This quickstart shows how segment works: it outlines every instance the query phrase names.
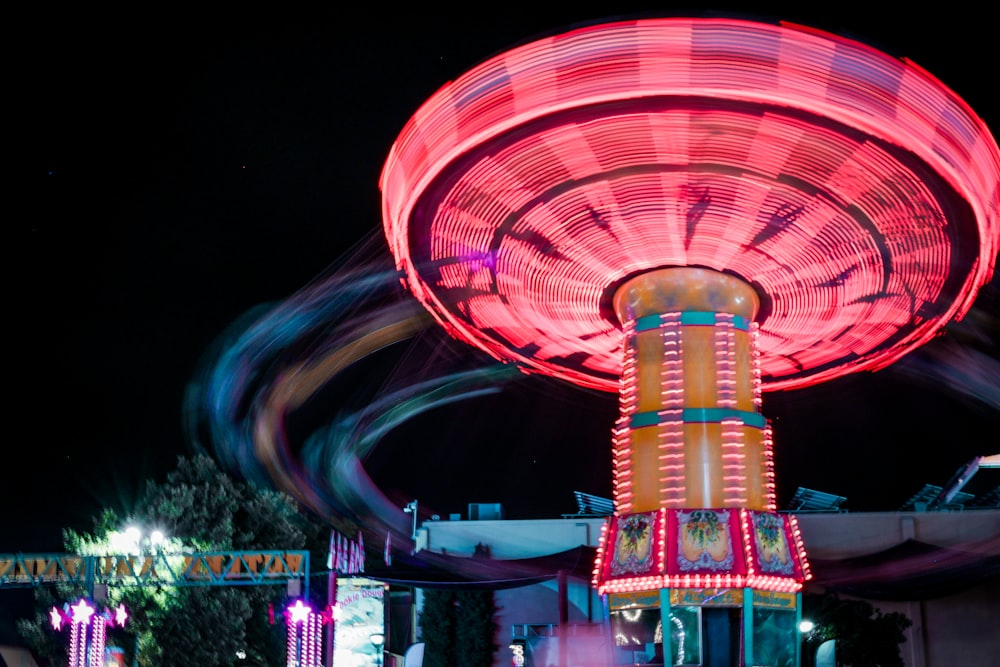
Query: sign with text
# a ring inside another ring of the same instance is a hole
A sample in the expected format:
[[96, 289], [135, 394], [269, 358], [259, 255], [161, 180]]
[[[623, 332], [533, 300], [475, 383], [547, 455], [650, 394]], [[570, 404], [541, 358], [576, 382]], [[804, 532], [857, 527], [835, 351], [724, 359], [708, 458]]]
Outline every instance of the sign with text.
[[28, 554], [0, 555], [0, 588], [30, 587], [57, 583], [135, 585], [169, 585], [270, 584], [283, 583], [290, 579], [309, 579], [309, 551], [235, 551], [173, 554], [161, 553], [137, 555], [125, 554], [86, 556], [59, 554]]
[[384, 608], [385, 585], [380, 582], [359, 577], [350, 577], [337, 579], [335, 611], [334, 665], [360, 665], [381, 664], [383, 644], [373, 643], [373, 637], [380, 637], [385, 642]]

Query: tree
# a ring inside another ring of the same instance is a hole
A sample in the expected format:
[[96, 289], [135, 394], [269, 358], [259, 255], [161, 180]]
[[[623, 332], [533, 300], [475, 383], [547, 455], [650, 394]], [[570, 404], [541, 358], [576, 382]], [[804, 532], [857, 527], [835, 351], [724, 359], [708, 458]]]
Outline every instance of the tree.
[[424, 667], [453, 667], [456, 663], [456, 635], [455, 592], [446, 590], [428, 589], [424, 591], [423, 602], [419, 618], [420, 640], [425, 644], [423, 661]]
[[425, 643], [424, 654], [424, 667], [478, 667], [493, 664], [494, 655], [498, 647], [495, 640], [497, 625], [495, 620], [496, 610], [493, 593], [489, 590], [471, 590], [455, 591], [429, 589], [424, 592], [423, 603], [419, 619], [421, 634], [420, 640]]
[[32, 619], [18, 619], [17, 624], [18, 633], [39, 660], [41, 665], [60, 665], [66, 663], [66, 643], [65, 639], [53, 631], [48, 622], [47, 610], [60, 605], [64, 600], [76, 597], [70, 591], [65, 596], [57, 594], [55, 590], [47, 588], [39, 588], [34, 591], [35, 608], [45, 610]]
[[835, 594], [808, 594], [803, 597], [803, 617], [811, 620], [816, 624], [803, 641], [804, 667], [812, 667], [812, 660], [819, 645], [830, 639], [835, 639], [837, 662], [844, 667], [904, 667], [905, 663], [901, 655], [900, 646], [905, 640], [904, 631], [912, 625], [912, 621], [902, 613], [894, 612], [884, 613], [864, 600], [842, 599]]
[[[175, 542], [172, 546], [201, 551], [246, 550], [311, 550], [311, 559], [323, 562], [326, 554], [325, 527], [303, 514], [291, 496], [230, 478], [206, 455], [179, 457], [177, 468], [168, 474], [165, 483], [148, 482], [135, 511], [123, 522], [113, 510], [107, 508], [95, 521], [92, 535], [63, 531], [68, 553], [108, 553], [109, 538], [127, 523], [160, 528]], [[112, 587], [108, 594], [109, 602], [124, 602], [132, 612], [128, 629], [136, 638], [123, 646], [129, 665], [138, 646], [138, 665], [163, 667], [197, 665], [205, 667], [284, 663], [285, 628], [279, 612], [287, 597], [285, 586], [256, 585], [233, 587], [222, 586], [143, 588]], [[29, 645], [56, 665], [65, 661], [65, 647], [60, 655], [52, 655], [51, 631], [45, 632], [46, 615], [54, 595], [47, 589], [36, 590], [37, 617], [22, 621], [18, 628]], [[59, 587], [54, 597], [68, 600], [85, 592]], [[237, 651], [245, 652], [245, 659], [237, 659]], [[277, 622], [270, 623], [272, 608]]]
[[495, 621], [496, 609], [493, 592], [488, 590], [461, 591], [456, 594], [456, 654], [458, 667], [480, 667], [493, 664], [494, 655], [498, 647], [495, 638], [498, 626]]

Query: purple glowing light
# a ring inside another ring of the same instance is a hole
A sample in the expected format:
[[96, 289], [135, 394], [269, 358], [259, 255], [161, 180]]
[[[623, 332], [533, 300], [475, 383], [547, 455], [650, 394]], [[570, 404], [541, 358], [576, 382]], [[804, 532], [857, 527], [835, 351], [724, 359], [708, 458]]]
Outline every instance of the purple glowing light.
[[73, 623], [80, 624], [87, 624], [94, 613], [94, 608], [88, 604], [86, 600], [81, 600], [75, 605], [71, 606]]
[[301, 600], [297, 600], [295, 604], [288, 607], [287, 611], [293, 623], [301, 623], [307, 620], [312, 612], [312, 608], [304, 604]]
[[126, 622], [128, 617], [128, 613], [124, 605], [120, 604], [114, 611], [114, 621], [119, 627], [123, 627]]

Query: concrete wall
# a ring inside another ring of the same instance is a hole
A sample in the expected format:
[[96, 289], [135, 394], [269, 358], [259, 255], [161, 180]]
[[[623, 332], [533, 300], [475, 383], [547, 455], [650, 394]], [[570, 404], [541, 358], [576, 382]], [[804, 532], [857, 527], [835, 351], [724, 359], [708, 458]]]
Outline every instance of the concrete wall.
[[[847, 558], [877, 553], [910, 539], [934, 545], [1000, 556], [1000, 510], [971, 510], [962, 512], [799, 514], [797, 518], [809, 558], [814, 560]], [[925, 600], [903, 601], [867, 600], [883, 613], [898, 612], [906, 615], [914, 624], [906, 631], [906, 641], [901, 648], [907, 667], [989, 667], [1000, 664], [1000, 576], [973, 588], [950, 596]]]
[[537, 557], [571, 549], [583, 545], [597, 547], [605, 518], [570, 518], [548, 520], [432, 521], [424, 522], [417, 532], [416, 549], [461, 556], [472, 555], [476, 544], [481, 543], [490, 546], [492, 558], [505, 560]]

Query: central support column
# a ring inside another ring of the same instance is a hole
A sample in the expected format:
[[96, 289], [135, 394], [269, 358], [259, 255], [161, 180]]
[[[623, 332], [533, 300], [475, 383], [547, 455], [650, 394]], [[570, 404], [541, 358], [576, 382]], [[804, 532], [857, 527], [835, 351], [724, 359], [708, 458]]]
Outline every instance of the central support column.
[[616, 291], [612, 301], [624, 332], [619, 416], [614, 432], [615, 512], [603, 537], [593, 580], [606, 599], [615, 636], [644, 638], [647, 645], [636, 659], [632, 641], [616, 647], [616, 664], [644, 662], [659, 651], [668, 664], [695, 663], [713, 667], [760, 664], [790, 664], [797, 659], [796, 619], [802, 582], [810, 577], [795, 518], [776, 513], [769, 427], [761, 412], [761, 384], [756, 349], [758, 294], [740, 278], [710, 269], [681, 267], [653, 270], [627, 280]]
[[619, 417], [615, 431], [615, 503], [619, 515], [668, 508], [741, 508], [774, 511], [773, 468], [766, 436], [766, 421], [760, 411], [761, 399], [759, 373], [754, 344], [759, 298], [752, 287], [737, 277], [710, 269], [679, 267], [651, 271], [628, 280], [615, 292], [613, 304], [625, 334]]

